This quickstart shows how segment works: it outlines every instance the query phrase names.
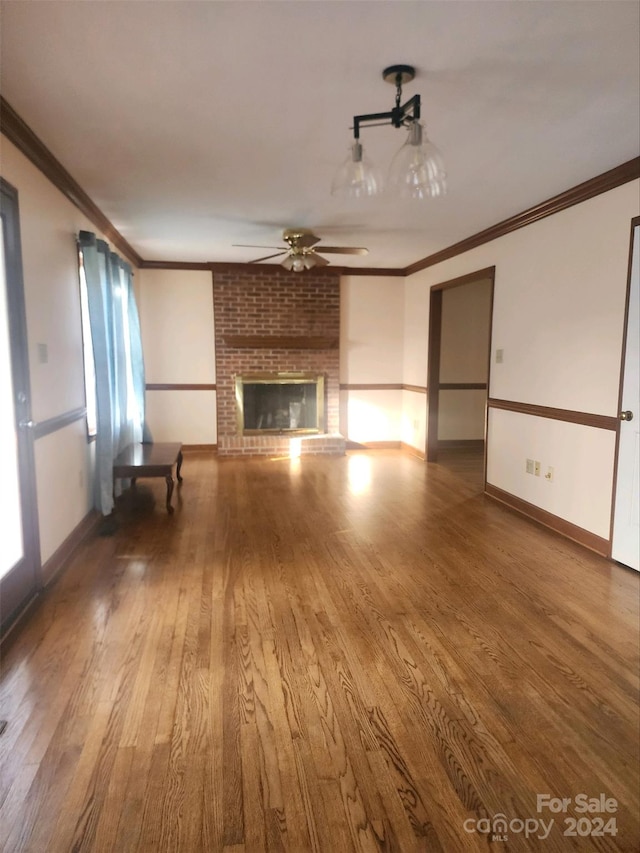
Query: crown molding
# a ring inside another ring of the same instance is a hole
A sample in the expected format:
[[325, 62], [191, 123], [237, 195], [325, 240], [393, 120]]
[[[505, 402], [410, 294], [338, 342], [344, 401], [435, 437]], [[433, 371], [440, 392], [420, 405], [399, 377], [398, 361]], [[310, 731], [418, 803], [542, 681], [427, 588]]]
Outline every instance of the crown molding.
[[[205, 270], [215, 272], [225, 272], [234, 271], [255, 272], [260, 269], [271, 271], [280, 264], [270, 264], [258, 265], [254, 263], [226, 262], [203, 262], [142, 260], [141, 269], [170, 270]], [[359, 276], [391, 276], [404, 277], [405, 273], [403, 268], [375, 268], [361, 267], [355, 268], [349, 267], [328, 265], [330, 266], [313, 268], [314, 274], [352, 275]]]
[[[298, 276], [302, 273], [291, 270], [287, 270], [279, 264], [265, 264], [230, 262], [209, 262], [206, 266], [212, 273], [243, 272], [259, 276], [263, 274], [273, 275], [275, 273], [292, 276]], [[321, 267], [314, 267], [306, 272], [313, 275], [337, 276], [341, 275], [343, 271], [342, 267], [325, 266]]]
[[404, 268], [380, 268], [360, 267], [356, 268], [355, 267], [342, 267], [333, 269], [339, 269], [340, 275], [351, 276], [377, 276], [400, 277], [405, 277], [406, 273]]
[[71, 202], [98, 228], [108, 241], [116, 247], [137, 267], [141, 266], [142, 259], [81, 187], [4, 98], [0, 94], [0, 127], [2, 132], [63, 194]]
[[501, 222], [406, 267], [403, 273], [407, 276], [466, 252], [488, 242], [606, 192], [640, 177], [640, 156], [622, 164]]
[[[140, 256], [5, 99], [0, 95], [0, 130], [104, 235], [118, 249], [137, 267], [143, 269], [227, 271], [267, 269], [272, 265], [259, 267], [255, 264], [226, 262], [193, 262], [144, 260]], [[507, 234], [636, 179], [640, 178], [640, 156], [622, 164], [463, 240], [403, 268], [382, 268], [331, 266], [314, 269], [314, 273], [321, 273], [356, 276], [386, 276], [405, 277], [440, 263]]]
[[153, 261], [143, 259], [140, 265], [141, 269], [164, 270], [199, 271], [210, 271], [212, 265], [208, 262]]

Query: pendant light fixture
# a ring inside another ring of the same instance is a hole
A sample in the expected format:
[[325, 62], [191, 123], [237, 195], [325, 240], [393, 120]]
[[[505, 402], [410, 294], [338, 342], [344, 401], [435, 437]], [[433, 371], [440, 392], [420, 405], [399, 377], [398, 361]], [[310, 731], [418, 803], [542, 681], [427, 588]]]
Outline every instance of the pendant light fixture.
[[383, 186], [379, 173], [364, 155], [363, 147], [360, 141], [360, 126], [391, 125], [396, 128], [408, 128], [408, 137], [392, 161], [387, 182], [387, 192], [404, 198], [423, 199], [443, 196], [446, 192], [446, 175], [440, 151], [427, 138], [420, 120], [421, 101], [418, 93], [402, 104], [402, 85], [415, 79], [415, 68], [407, 65], [394, 65], [385, 69], [382, 75], [384, 80], [396, 87], [395, 105], [390, 111], [354, 116], [353, 124], [354, 138], [348, 158], [339, 168], [333, 180], [331, 191], [333, 195], [351, 198], [363, 198], [375, 196], [382, 192]]
[[383, 183], [381, 177], [377, 171], [363, 155], [363, 146], [357, 138], [351, 146], [349, 155], [337, 171], [332, 184], [331, 194], [353, 198], [364, 198], [378, 195], [382, 190]]

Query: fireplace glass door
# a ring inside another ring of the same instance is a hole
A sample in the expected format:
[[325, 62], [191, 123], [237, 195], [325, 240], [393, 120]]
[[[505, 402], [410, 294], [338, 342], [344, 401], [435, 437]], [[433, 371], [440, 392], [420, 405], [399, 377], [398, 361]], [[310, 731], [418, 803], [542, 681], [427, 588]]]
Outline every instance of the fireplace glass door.
[[238, 424], [240, 434], [320, 433], [324, 431], [324, 381], [323, 376], [305, 374], [283, 374], [279, 373], [242, 376], [236, 377], [236, 400], [238, 412]]

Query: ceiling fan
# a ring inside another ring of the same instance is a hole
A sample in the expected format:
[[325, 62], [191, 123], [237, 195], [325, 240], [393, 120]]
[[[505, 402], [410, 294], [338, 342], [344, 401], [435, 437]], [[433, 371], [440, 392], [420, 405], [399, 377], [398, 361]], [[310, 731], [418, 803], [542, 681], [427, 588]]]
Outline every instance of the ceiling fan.
[[[283, 239], [289, 248], [269, 246], [257, 246], [245, 244], [233, 244], [239, 247], [282, 249], [274, 254], [259, 258], [249, 263], [257, 263], [283, 255], [285, 256], [281, 262], [282, 266], [291, 271], [300, 272], [305, 270], [328, 265], [330, 262], [316, 252], [316, 244], [320, 243], [320, 238], [314, 235], [310, 230], [302, 228], [291, 228], [283, 231]], [[360, 247], [349, 247], [324, 246], [320, 249], [324, 253], [360, 255], [368, 254], [368, 249]]]

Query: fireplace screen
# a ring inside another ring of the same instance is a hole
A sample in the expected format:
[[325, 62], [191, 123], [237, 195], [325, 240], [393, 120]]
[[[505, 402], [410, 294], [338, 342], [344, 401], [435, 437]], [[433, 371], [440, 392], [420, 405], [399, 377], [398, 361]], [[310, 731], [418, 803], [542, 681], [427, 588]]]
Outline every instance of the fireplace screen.
[[236, 397], [239, 434], [279, 433], [324, 433], [324, 377], [320, 375], [301, 373], [274, 373], [246, 375], [236, 377]]

